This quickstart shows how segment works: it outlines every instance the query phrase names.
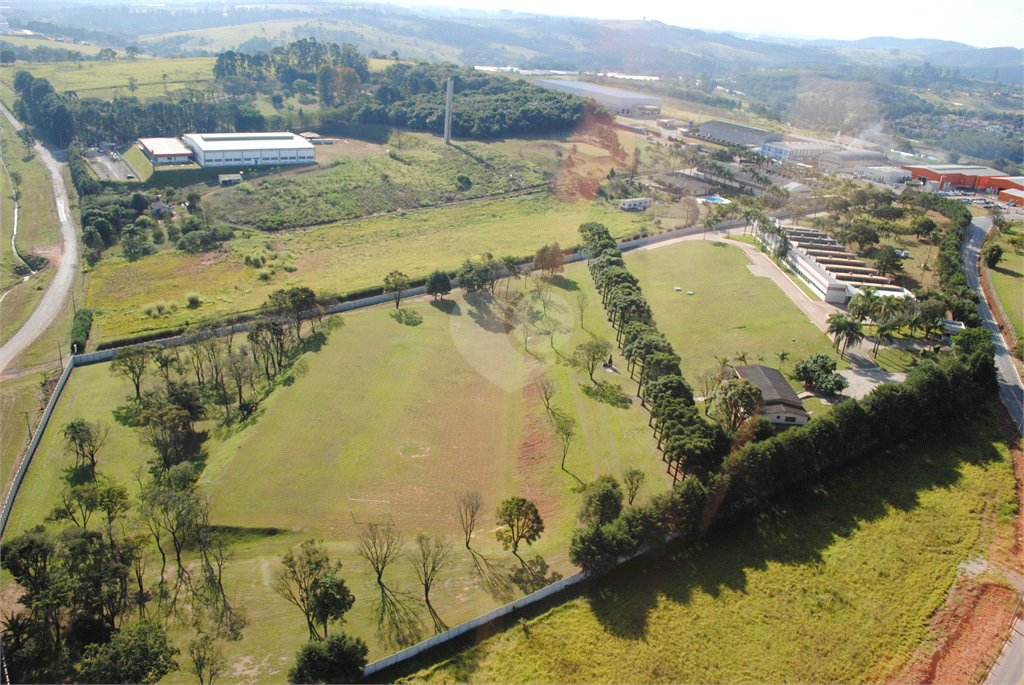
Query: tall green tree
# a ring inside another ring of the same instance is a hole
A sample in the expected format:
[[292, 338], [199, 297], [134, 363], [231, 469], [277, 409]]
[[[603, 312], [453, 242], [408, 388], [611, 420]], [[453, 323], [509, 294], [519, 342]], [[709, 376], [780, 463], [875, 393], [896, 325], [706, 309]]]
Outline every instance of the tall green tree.
[[500, 527], [496, 532], [496, 537], [506, 551], [511, 549], [512, 553], [518, 557], [518, 548], [521, 541], [530, 545], [540, 537], [544, 530], [544, 523], [535, 504], [531, 501], [521, 497], [515, 496], [502, 501], [496, 509], [495, 518]]
[[745, 420], [754, 414], [763, 399], [762, 390], [747, 379], [728, 379], [718, 386], [712, 396], [712, 416], [720, 421], [724, 429], [730, 433], [736, 431]]
[[[309, 539], [301, 544], [298, 553], [288, 548], [282, 556], [282, 567], [274, 575], [274, 590], [281, 597], [298, 607], [306, 619], [310, 640], [321, 641], [327, 636], [328, 622], [339, 621], [352, 605], [354, 598], [338, 575], [341, 569], [341, 561], [331, 562], [322, 541]], [[323, 635], [318, 629], [323, 626]]]
[[596, 384], [593, 374], [599, 365], [612, 350], [612, 346], [609, 341], [594, 337], [579, 345], [574, 350], [570, 362], [573, 367], [588, 373], [590, 380]]
[[394, 270], [387, 275], [384, 280], [384, 291], [387, 293], [392, 293], [395, 303], [396, 310], [400, 303], [402, 291], [408, 288], [409, 279], [405, 274], [398, 270]]
[[145, 620], [131, 625], [115, 635], [109, 643], [100, 645], [95, 644], [87, 646], [80, 673], [80, 683], [156, 683], [168, 673], [179, 669], [174, 657], [181, 652], [169, 644], [166, 633], [159, 625]]

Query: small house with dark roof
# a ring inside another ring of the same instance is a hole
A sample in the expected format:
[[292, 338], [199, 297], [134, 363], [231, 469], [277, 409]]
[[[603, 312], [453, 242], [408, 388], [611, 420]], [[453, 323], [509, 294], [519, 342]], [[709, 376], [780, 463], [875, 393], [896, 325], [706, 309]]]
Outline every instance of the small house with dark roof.
[[167, 204], [161, 201], [153, 202], [149, 207], [149, 209], [153, 215], [158, 218], [162, 218], [174, 215], [173, 208]]
[[779, 370], [761, 365], [736, 366], [735, 372], [738, 377], [749, 381], [761, 389], [763, 398], [760, 414], [770, 420], [772, 424], [779, 426], [805, 425], [809, 417], [796, 393]]

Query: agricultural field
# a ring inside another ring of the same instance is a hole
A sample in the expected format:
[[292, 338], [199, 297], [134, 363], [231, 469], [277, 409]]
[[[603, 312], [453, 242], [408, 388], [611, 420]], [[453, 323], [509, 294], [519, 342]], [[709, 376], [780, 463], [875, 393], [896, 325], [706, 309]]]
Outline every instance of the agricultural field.
[[890, 682], [922, 643], [930, 652], [929, 617], [943, 604], [966, 559], [984, 556], [993, 566], [976, 581], [1000, 583], [999, 563], [1009, 562], [1013, 536], [1012, 505], [1016, 502], [1012, 460], [996, 420], [989, 414], [971, 431], [955, 431], [894, 447], [891, 452], [763, 512], [713, 526], [701, 545], [634, 562], [593, 583], [583, 595], [520, 627], [511, 628], [428, 669], [407, 677], [407, 683], [543, 682]]
[[[169, 91], [211, 80], [214, 56], [170, 59], [159, 58], [97, 62], [17, 63], [17, 69], [4, 69], [3, 78], [9, 87], [12, 83], [15, 71], [24, 70], [30, 72], [34, 77], [48, 79], [56, 91], [74, 90], [81, 98], [90, 97], [109, 99], [119, 96], [134, 96], [141, 99], [164, 95]], [[135, 79], [135, 91], [129, 88], [131, 78]]]
[[[493, 295], [459, 297], [435, 304], [424, 298], [403, 302], [402, 317], [389, 305], [350, 314], [297, 362], [288, 376], [262, 405], [255, 421], [223, 425], [214, 407], [199, 428], [208, 432], [206, 466], [198, 486], [211, 498], [213, 523], [231, 532], [233, 558], [225, 572], [229, 593], [247, 609], [250, 623], [241, 642], [224, 644], [235, 677], [254, 682], [279, 682], [307, 631], [301, 614], [272, 592], [270, 580], [283, 550], [311, 537], [324, 539], [331, 555], [345, 563], [342, 572], [357, 601], [343, 629], [366, 640], [375, 659], [392, 650], [378, 640], [374, 615], [375, 576], [354, 551], [355, 537], [366, 523], [392, 521], [407, 538], [421, 532], [445, 535], [457, 543], [451, 566], [445, 566], [431, 599], [447, 624], [456, 625], [521, 594], [508, 575], [518, 563], [496, 543], [490, 514], [499, 500], [517, 493], [536, 502], [545, 521], [544, 536], [521, 554], [527, 559], [542, 557], [552, 572], [567, 575], [575, 571], [566, 558], [579, 500], [576, 484], [635, 465], [648, 474], [641, 498], [667, 488], [667, 478], [647, 426], [648, 412], [630, 402], [603, 403], [585, 393], [591, 381], [557, 361], [591, 334], [612, 337], [585, 267], [575, 264], [553, 282], [552, 312], [565, 328], [552, 339], [533, 339], [526, 353], [519, 329], [507, 330]], [[11, 532], [22, 531], [41, 521], [75, 472], [61, 444], [59, 427], [79, 416], [112, 427], [97, 471], [136, 492], [135, 472], [151, 456], [134, 431], [116, 422], [111, 412], [133, 394], [132, 385], [104, 363], [77, 369], [63, 394], [12, 514]], [[486, 514], [471, 544], [491, 562], [491, 569], [478, 574], [453, 516], [453, 493], [466, 489], [483, 494]], [[579, 421], [580, 429], [561, 471], [561, 455], [532, 382], [543, 375], [559, 388], [552, 402]], [[415, 594], [417, 581], [403, 559], [386, 578], [394, 587]], [[574, 302], [578, 289], [588, 293], [591, 304], [581, 322]], [[630, 379], [607, 374], [602, 379], [630, 391]], [[187, 640], [189, 630], [175, 627], [171, 636], [178, 645]], [[147, 579], [158, 576], [159, 559], [154, 548]], [[144, 387], [162, 382], [151, 372]], [[511, 284], [511, 291], [531, 286], [521, 281]], [[190, 682], [179, 672], [167, 681]]]
[[[632, 252], [625, 257], [627, 267], [638, 279], [660, 329], [672, 343], [682, 358], [681, 368], [685, 377], [694, 378], [706, 369], [717, 364], [716, 358], [727, 357], [731, 360], [739, 353], [746, 352], [748, 364], [762, 363], [776, 368], [780, 365], [776, 354], [784, 350], [790, 354], [784, 368], [790, 371], [793, 363], [816, 353], [835, 355], [830, 341], [770, 279], [753, 275], [747, 267], [749, 261], [740, 247], [717, 241], [689, 240], [658, 248]], [[849, 368], [844, 362], [840, 368]]]
[[[455, 270], [467, 258], [489, 251], [496, 255], [531, 255], [543, 245], [558, 241], [565, 248], [579, 242], [578, 225], [588, 221], [602, 221], [617, 238], [635, 233], [644, 222], [644, 218], [617, 210], [604, 202], [565, 204], [546, 191], [533, 194], [475, 202], [301, 230], [269, 234], [254, 232], [226, 244], [226, 251], [192, 255], [170, 250], [130, 263], [114, 256], [105, 258], [90, 272], [87, 306], [94, 310], [93, 341], [144, 331], [179, 326], [183, 323], [258, 308], [275, 289], [302, 284], [318, 292], [343, 293], [380, 285], [385, 274], [398, 268], [412, 278], [423, 278], [436, 268]], [[160, 301], [182, 305], [188, 292], [198, 292], [205, 302], [197, 309], [181, 308], [156, 319], [144, 316], [143, 307]], [[258, 252], [267, 262], [261, 269], [244, 265], [244, 256]], [[283, 269], [286, 262], [298, 267], [293, 273]]]
[[402, 209], [410, 209], [506, 192], [539, 185], [545, 182], [543, 174], [531, 165], [504, 155], [481, 143], [467, 142], [444, 146], [420, 136], [405, 134], [402, 150], [392, 150], [391, 155], [356, 158], [336, 158], [330, 171], [298, 177], [274, 177], [254, 184], [221, 190], [211, 195], [206, 202], [207, 211], [215, 217], [233, 224], [271, 230], [307, 226]]
[[[37, 47], [44, 47], [54, 49], [62, 49], [72, 51], [77, 51], [85, 55], [90, 56], [98, 54], [104, 47], [96, 45], [85, 45], [66, 42], [59, 42], [48, 39], [32, 37], [7, 35], [0, 37], [0, 41], [6, 42], [18, 48], [25, 47], [31, 49]], [[119, 57], [126, 54], [122, 51], [115, 50]]]

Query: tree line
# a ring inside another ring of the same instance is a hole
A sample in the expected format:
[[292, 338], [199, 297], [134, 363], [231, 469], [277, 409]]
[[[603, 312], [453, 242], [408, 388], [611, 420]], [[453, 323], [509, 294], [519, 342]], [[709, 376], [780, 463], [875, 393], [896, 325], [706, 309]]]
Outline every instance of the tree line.
[[[706, 403], [718, 422], [712, 426], [699, 415], [689, 386], [678, 372], [678, 358], [658, 332], [645, 301], [608, 231], [597, 223], [580, 226], [590, 258], [589, 265], [631, 369], [640, 364], [639, 397], [651, 410], [651, 425], [675, 482], [673, 488], [645, 503], [622, 507], [621, 489], [610, 475], [593, 487], [601, 491], [601, 514], [583, 516], [570, 545], [570, 561], [589, 572], [603, 572], [616, 566], [618, 558], [665, 544], [666, 535], [674, 534], [687, 543], [699, 538], [721, 510], [734, 514], [767, 506], [788, 491], [821, 477], [850, 462], [868, 459], [918, 434], [967, 424], [986, 407], [986, 400], [996, 390], [995, 346], [986, 330], [972, 327], [957, 336], [952, 356], [926, 360], [909, 373], [905, 383], [881, 385], [863, 400], [846, 400], [826, 415], [778, 434], [764, 417], [757, 414], [761, 394], [726, 372], [712, 370], [700, 379]], [[836, 362], [821, 354], [797, 365], [797, 376], [809, 384], [831, 385]], [[720, 361], [724, 371], [729, 360]]]

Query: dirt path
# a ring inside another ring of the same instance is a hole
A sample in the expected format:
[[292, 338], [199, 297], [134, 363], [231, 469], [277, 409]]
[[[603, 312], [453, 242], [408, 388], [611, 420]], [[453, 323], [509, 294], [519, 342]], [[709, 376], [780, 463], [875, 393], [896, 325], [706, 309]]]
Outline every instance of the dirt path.
[[[0, 374], [54, 322], [65, 305], [78, 270], [79, 258], [79, 249], [75, 226], [73, 221], [67, 192], [59, 164], [44, 146], [37, 142], [33, 148], [48, 170], [53, 190], [61, 237], [61, 262], [54, 277], [33, 312], [18, 331], [0, 348]], [[24, 126], [0, 103], [0, 111], [18, 131]]]

